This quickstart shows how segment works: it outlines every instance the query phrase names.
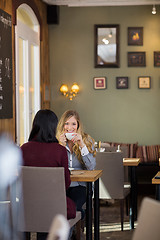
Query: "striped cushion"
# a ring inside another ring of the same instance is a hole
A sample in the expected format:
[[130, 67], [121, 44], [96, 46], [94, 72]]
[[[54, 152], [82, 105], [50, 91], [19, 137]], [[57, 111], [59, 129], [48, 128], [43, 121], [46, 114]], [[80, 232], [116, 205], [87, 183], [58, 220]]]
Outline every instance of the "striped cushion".
[[146, 146], [147, 155], [148, 161], [153, 162], [153, 161], [157, 161], [159, 158], [159, 153], [160, 145], [155, 145], [151, 146]]
[[136, 152], [136, 157], [141, 159], [141, 162], [145, 162], [143, 163], [150, 162], [155, 162], [159, 160], [160, 155], [159, 151], [160, 149], [160, 145], [153, 145], [149, 146], [138, 146], [137, 153]]
[[141, 162], [147, 162], [147, 155], [146, 150], [146, 146], [138, 146], [136, 154], [136, 158], [140, 158]]
[[105, 143], [109, 144], [109, 146], [114, 147], [119, 145], [122, 146], [127, 146], [128, 150], [128, 158], [132, 158], [137, 157], [135, 158], [140, 158], [142, 163], [153, 162], [159, 161], [160, 155], [160, 145], [154, 145], [142, 146], [138, 146], [138, 143], [134, 143], [132, 144], [128, 143], [124, 143], [110, 142], [105, 141]]

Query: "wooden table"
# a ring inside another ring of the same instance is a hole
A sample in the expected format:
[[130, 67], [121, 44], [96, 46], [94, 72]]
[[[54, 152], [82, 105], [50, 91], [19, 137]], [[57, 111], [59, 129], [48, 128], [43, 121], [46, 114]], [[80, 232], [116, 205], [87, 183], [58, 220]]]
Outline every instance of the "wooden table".
[[134, 220], [137, 219], [137, 180], [136, 167], [138, 166], [140, 162], [140, 158], [123, 158], [123, 164], [124, 166], [128, 166], [130, 169], [130, 176], [131, 188], [131, 192], [130, 213], [130, 225], [131, 229], [134, 229]]
[[139, 165], [140, 161], [140, 158], [123, 158], [123, 165], [126, 166], [130, 166], [134, 167], [135, 165], [135, 167]]
[[[160, 200], [160, 171], [153, 177], [155, 178], [152, 178], [152, 184], [156, 184], [156, 199], [159, 200]], [[159, 178], [156, 179], [156, 177], [159, 177]]]
[[100, 178], [102, 174], [102, 170], [91, 170], [93, 171], [85, 170], [74, 170], [72, 171], [71, 172], [71, 181], [74, 181], [87, 182], [87, 190], [86, 209], [86, 238], [87, 240], [91, 240], [92, 238], [92, 182], [94, 182], [94, 238], [95, 240], [99, 240], [99, 178]]

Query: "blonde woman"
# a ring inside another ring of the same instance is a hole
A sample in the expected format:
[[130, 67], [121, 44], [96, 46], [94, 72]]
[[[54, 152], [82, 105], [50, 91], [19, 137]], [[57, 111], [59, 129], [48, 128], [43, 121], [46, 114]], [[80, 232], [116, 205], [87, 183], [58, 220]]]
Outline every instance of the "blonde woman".
[[[95, 156], [96, 152], [94, 148], [94, 140], [92, 137], [85, 133], [84, 134], [82, 124], [80, 121], [79, 115], [76, 111], [72, 110], [69, 110], [64, 113], [59, 121], [57, 128], [57, 140], [58, 138], [60, 144], [66, 147], [68, 156], [69, 168], [73, 168], [76, 170], [81, 170], [83, 169], [92, 170], [95, 168], [96, 164]], [[84, 212], [82, 209], [83, 204], [86, 202], [86, 183], [84, 182], [71, 182], [71, 184], [68, 190], [67, 191], [67, 196], [71, 198], [76, 204], [77, 208], [77, 210], [81, 211], [82, 215], [82, 220], [84, 216]], [[70, 136], [68, 138], [68, 135], [72, 135]]]

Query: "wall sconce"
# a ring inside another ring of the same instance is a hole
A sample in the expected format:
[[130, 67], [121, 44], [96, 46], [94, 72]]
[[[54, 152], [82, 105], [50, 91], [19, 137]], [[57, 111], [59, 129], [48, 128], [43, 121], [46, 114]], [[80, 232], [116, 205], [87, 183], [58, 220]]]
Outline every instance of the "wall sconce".
[[152, 10], [152, 14], [156, 15], [154, 14], [156, 14], [156, 8], [154, 4], [153, 6]]
[[69, 100], [73, 101], [72, 100], [74, 96], [75, 97], [79, 91], [79, 89], [80, 89], [78, 84], [76, 83], [75, 82], [72, 86], [70, 92], [67, 85], [66, 84], [62, 84], [60, 88], [60, 92], [65, 96], [69, 98]]

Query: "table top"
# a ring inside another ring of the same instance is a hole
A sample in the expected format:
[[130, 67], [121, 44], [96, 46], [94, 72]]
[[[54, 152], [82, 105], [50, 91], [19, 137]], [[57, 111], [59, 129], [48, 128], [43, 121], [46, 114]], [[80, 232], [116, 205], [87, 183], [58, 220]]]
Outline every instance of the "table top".
[[155, 179], [156, 176], [160, 176], [160, 171], [158, 172], [157, 173], [154, 177], [153, 179], [152, 177], [152, 184], [160, 184], [160, 179]]
[[94, 182], [99, 178], [100, 178], [102, 174], [102, 170], [72, 170], [71, 173], [70, 177], [72, 182], [76, 181], [87, 182]]
[[138, 166], [140, 162], [140, 158], [123, 158], [123, 165], [126, 166]]

